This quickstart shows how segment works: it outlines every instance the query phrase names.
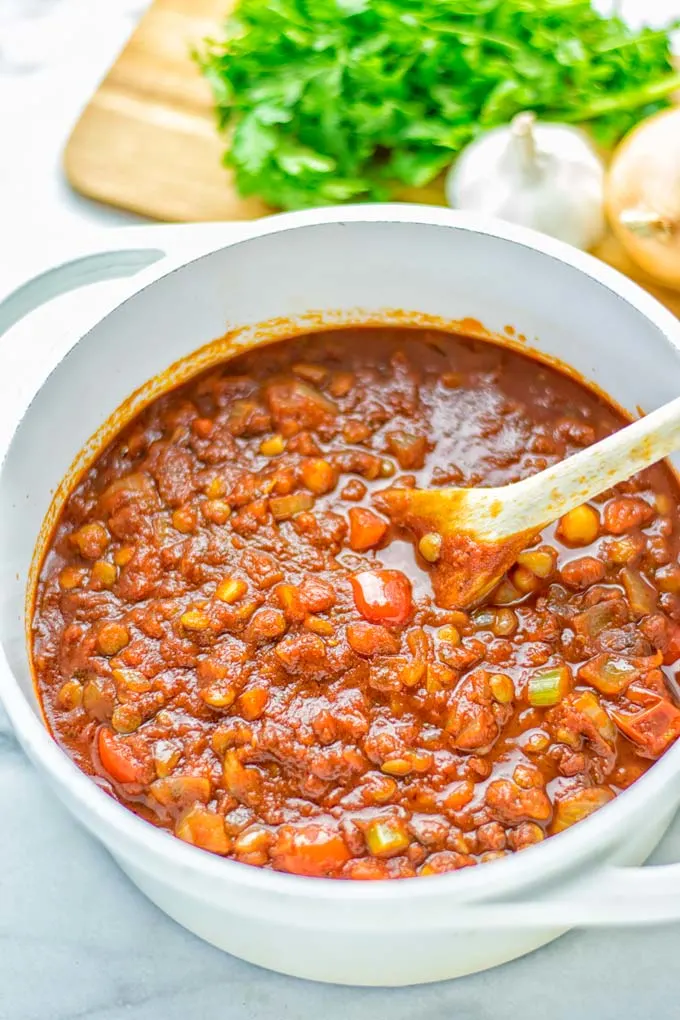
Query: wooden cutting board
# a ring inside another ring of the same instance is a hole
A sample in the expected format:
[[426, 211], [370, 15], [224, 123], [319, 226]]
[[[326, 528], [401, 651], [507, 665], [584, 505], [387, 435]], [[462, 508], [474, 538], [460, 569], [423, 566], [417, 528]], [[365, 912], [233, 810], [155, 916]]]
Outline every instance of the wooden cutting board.
[[[233, 6], [233, 0], [155, 0], [83, 113], [68, 142], [64, 157], [65, 172], [72, 186], [85, 196], [163, 221], [204, 221], [253, 219], [270, 211], [258, 199], [241, 199], [236, 193], [230, 173], [220, 164], [225, 144], [215, 129], [210, 90], [190, 56], [191, 48], [216, 31]], [[610, 236], [595, 254], [644, 285], [680, 316], [680, 295], [654, 286], [628, 259], [617, 242]], [[402, 198], [439, 203], [441, 193], [435, 188], [423, 193], [405, 192]]]

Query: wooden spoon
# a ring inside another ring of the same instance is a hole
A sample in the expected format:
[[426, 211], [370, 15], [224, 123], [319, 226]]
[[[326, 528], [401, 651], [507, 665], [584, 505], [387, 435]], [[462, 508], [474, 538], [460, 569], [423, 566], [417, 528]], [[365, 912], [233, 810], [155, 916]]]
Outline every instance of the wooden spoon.
[[387, 489], [375, 495], [376, 503], [395, 523], [408, 529], [415, 535], [422, 553], [433, 565], [433, 587], [437, 603], [444, 608], [464, 608], [479, 602], [493, 589], [521, 552], [545, 526], [586, 501], [663, 458], [680, 446], [680, 397], [593, 445], [535, 475], [513, 484], [497, 488]]

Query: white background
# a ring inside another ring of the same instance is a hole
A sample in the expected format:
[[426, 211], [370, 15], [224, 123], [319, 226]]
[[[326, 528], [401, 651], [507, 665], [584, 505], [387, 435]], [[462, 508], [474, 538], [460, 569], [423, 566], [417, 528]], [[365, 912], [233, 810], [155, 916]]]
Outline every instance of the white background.
[[[259, 971], [206, 946], [168, 921], [129, 885], [102, 850], [82, 833], [56, 803], [21, 754], [0, 708], [0, 1020], [204, 1020], [308, 1020], [365, 1020], [546, 1020], [675, 1020], [680, 1014], [680, 925], [642, 930], [573, 933], [525, 959], [485, 974], [428, 988], [387, 991], [322, 988]], [[71, 194], [60, 173], [61, 150], [75, 119], [147, 4], [142, 0], [0, 0], [0, 293], [5, 275], [42, 262], [41, 253], [59, 241], [67, 252], [83, 232], [137, 222], [135, 218], [88, 202]], [[623, 0], [622, 11], [632, 20], [660, 23], [680, 12], [680, 0]], [[676, 826], [655, 859], [680, 861], [680, 824]], [[0, 374], [0, 393], [14, 382]]]

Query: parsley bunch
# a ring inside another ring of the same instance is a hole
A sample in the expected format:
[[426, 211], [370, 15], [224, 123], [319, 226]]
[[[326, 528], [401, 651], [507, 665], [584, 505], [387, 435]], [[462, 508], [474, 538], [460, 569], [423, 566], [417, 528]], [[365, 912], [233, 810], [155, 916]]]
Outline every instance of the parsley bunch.
[[435, 178], [479, 131], [510, 121], [516, 112], [529, 109], [545, 120], [586, 123], [597, 141], [611, 146], [638, 120], [666, 104], [672, 91], [680, 87], [680, 76], [673, 71], [668, 30], [632, 30], [617, 17], [602, 17], [592, 9], [590, 0], [239, 0], [222, 40], [208, 40], [198, 58], [214, 92], [219, 125], [229, 139], [225, 163], [233, 168], [241, 195], [257, 195], [271, 205], [289, 209], [389, 197], [397, 184], [422, 187]]

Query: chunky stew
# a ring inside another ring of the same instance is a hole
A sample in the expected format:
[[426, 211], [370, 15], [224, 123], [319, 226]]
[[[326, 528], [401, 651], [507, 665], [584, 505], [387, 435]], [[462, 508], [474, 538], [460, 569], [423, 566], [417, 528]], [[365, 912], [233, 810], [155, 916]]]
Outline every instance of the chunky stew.
[[42, 567], [34, 614], [34, 667], [44, 711], [55, 738], [79, 766], [134, 812], [192, 844], [238, 861], [302, 875], [370, 879], [436, 875], [517, 852], [585, 818], [635, 781], [680, 734], [675, 671], [680, 652], [679, 489], [671, 470], [660, 464], [562, 518], [529, 548], [482, 606], [469, 612], [442, 609], [434, 603], [429, 571], [438, 551], [394, 528], [372, 497], [389, 486], [503, 485], [535, 472], [621, 427], [624, 417], [584, 385], [522, 354], [488, 342], [417, 329], [361, 328], [296, 338], [239, 356], [156, 400], [114, 439], [74, 489], [56, 526]]

